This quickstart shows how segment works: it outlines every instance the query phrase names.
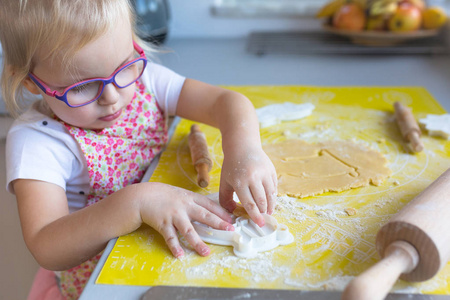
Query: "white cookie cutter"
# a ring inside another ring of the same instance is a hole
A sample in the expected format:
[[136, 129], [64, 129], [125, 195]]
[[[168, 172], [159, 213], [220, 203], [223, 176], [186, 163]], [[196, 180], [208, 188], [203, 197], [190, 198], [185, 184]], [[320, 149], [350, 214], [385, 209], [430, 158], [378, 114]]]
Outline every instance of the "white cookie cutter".
[[232, 246], [236, 256], [244, 258], [250, 258], [254, 257], [260, 252], [271, 250], [280, 245], [286, 245], [292, 243], [294, 239], [293, 235], [289, 231], [287, 225], [279, 224], [275, 218], [266, 214], [262, 214], [265, 220], [265, 224], [262, 228], [251, 220], [243, 217], [238, 217], [233, 225], [236, 231], [229, 231], [217, 230], [198, 222], [193, 222], [193, 226], [203, 241], [214, 244]]

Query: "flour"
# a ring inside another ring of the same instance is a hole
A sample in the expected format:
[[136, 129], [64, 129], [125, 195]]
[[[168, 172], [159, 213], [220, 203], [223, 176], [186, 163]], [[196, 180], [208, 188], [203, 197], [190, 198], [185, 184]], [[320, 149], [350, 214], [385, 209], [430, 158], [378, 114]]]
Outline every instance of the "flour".
[[[221, 280], [230, 276], [230, 272], [238, 278], [243, 278], [245, 286], [252, 287], [269, 282], [277, 282], [277, 286], [284, 288], [293, 288], [307, 290], [342, 290], [355, 277], [345, 274], [355, 265], [371, 266], [380, 259], [373, 245], [376, 232], [375, 225], [368, 225], [367, 219], [374, 220], [380, 224], [387, 222], [391, 216], [385, 213], [386, 208], [400, 208], [404, 205], [399, 200], [410, 198], [412, 192], [398, 190], [415, 177], [404, 171], [406, 167], [419, 169], [421, 156], [413, 156], [400, 150], [396, 154], [393, 150], [387, 154], [398, 173], [389, 181], [388, 190], [395, 189], [396, 193], [380, 193], [375, 202], [365, 203], [364, 197], [352, 199], [354, 205], [349, 205], [350, 194], [325, 195], [321, 198], [300, 199], [288, 196], [278, 197], [274, 216], [285, 225], [301, 228], [295, 232], [296, 246], [285, 250], [265, 252], [252, 259], [241, 259], [234, 256], [231, 251], [215, 251], [206, 259], [194, 264], [187, 260], [184, 268], [174, 268], [181, 271], [188, 280]], [[419, 284], [405, 283], [398, 281], [395, 288], [395, 292], [417, 292], [432, 291], [441, 285], [434, 282]], [[372, 148], [383, 150], [392, 143], [374, 138], [370, 143], [366, 142]], [[357, 207], [357, 215], [349, 216], [344, 210], [349, 207]], [[335, 256], [336, 263], [330, 265], [329, 256]], [[280, 265], [280, 256], [286, 255], [287, 265], [282, 259]], [[293, 132], [285, 131], [283, 135], [293, 135]], [[335, 266], [342, 266], [341, 271]], [[331, 130], [325, 134], [333, 134]], [[435, 149], [437, 145], [427, 149]], [[358, 144], [364, 144], [358, 139]], [[198, 256], [193, 251], [192, 255]], [[309, 139], [315, 139], [312, 135]]]
[[321, 217], [334, 221], [340, 221], [340, 219], [336, 216], [345, 216], [347, 215], [345, 212], [341, 211], [323, 210], [319, 210], [321, 211], [317, 211], [316, 214], [317, 216]]
[[303, 202], [299, 202], [297, 198], [287, 196], [277, 197], [278, 206], [276, 208], [282, 216], [287, 217], [288, 220], [300, 222], [304, 221], [309, 217], [303, 212], [308, 211], [313, 211], [317, 216], [333, 221], [340, 222], [342, 217], [348, 216], [344, 209], [339, 206], [335, 204], [317, 205], [309, 205]]
[[[205, 278], [215, 278], [220, 279], [225, 273], [227, 269], [232, 270], [235, 275], [240, 274], [251, 282], [269, 282], [283, 279], [290, 271], [290, 265], [284, 266], [277, 266], [273, 264], [273, 253], [269, 252], [259, 253], [255, 258], [249, 259], [245, 259], [239, 258], [226, 252], [216, 254], [211, 254], [208, 260], [204, 263], [195, 267], [186, 268], [186, 278], [193, 280]], [[216, 267], [220, 265], [220, 269]]]
[[360, 219], [355, 219], [351, 221], [351, 223], [355, 231], [358, 235], [361, 235], [367, 228], [364, 226], [362, 224]]
[[[296, 233], [295, 240], [302, 240], [301, 235], [309, 234], [308, 240], [302, 243], [308, 250], [307, 254], [303, 252], [302, 247], [295, 248], [294, 252], [290, 251], [289, 258], [280, 262], [279, 257], [284, 255], [282, 251], [271, 251], [260, 253], [254, 258], [247, 259], [234, 256], [231, 251], [214, 252], [205, 260], [201, 260], [193, 265], [191, 260], [199, 257], [194, 251], [186, 249], [185, 258], [167, 263], [162, 267], [169, 269], [182, 270], [183, 274], [188, 281], [192, 281], [208, 279], [219, 282], [230, 274], [230, 269], [236, 278], [244, 278], [246, 287], [255, 287], [258, 283], [273, 282], [278, 282], [287, 288], [291, 287], [306, 290], [343, 290], [354, 277], [345, 275], [339, 272], [333, 275], [321, 275], [302, 267], [302, 278], [292, 277], [292, 266], [298, 262], [312, 263], [307, 259], [325, 253], [331, 250], [340, 257], [346, 257], [347, 251], [352, 250], [353, 256], [345, 258], [355, 264], [364, 263], [376, 255], [372, 244], [361, 239], [361, 233], [368, 229], [362, 225], [360, 218], [352, 218], [347, 215], [344, 210], [347, 206], [344, 197], [334, 197], [337, 202], [328, 203], [324, 205], [310, 204], [295, 198], [285, 196], [277, 198], [276, 214], [282, 218], [284, 223], [302, 223], [315, 217], [315, 222]], [[364, 246], [358, 248], [365, 251], [354, 251], [341, 243], [345, 240], [351, 240]], [[352, 231], [344, 231], [340, 225], [331, 225], [335, 222], [347, 222], [342, 224], [351, 225]], [[386, 205], [392, 202], [391, 198], [385, 197], [376, 202], [380, 205]], [[321, 268], [333, 269], [333, 265], [329, 262], [323, 264]], [[397, 288], [401, 291], [408, 286], [401, 285]], [[187, 242], [181, 238], [183, 246], [187, 246]], [[181, 264], [175, 268], [170, 264]], [[322, 276], [331, 276], [326, 279]], [[241, 295], [244, 300], [246, 295]], [[321, 219], [326, 220], [322, 224]]]
[[[297, 261], [303, 257], [301, 247], [295, 250], [294, 255], [281, 264], [278, 260], [279, 253], [272, 251], [260, 253], [254, 258], [240, 258], [235, 256], [229, 251], [213, 253], [208, 257], [208, 260], [202, 260], [200, 264], [192, 266], [191, 259], [198, 256], [193, 250], [186, 249], [184, 259], [174, 260], [170, 263], [185, 264], [180, 267], [175, 268], [183, 270], [187, 279], [193, 281], [207, 278], [213, 280], [221, 281], [221, 278], [225, 278], [230, 270], [238, 277], [245, 278], [249, 281], [249, 285], [266, 282], [281, 282], [288, 286], [310, 289], [314, 288], [336, 290], [343, 289], [348, 280], [344, 277], [335, 277], [313, 285], [307, 283], [297, 282], [290, 277], [292, 270], [292, 263]], [[344, 217], [347, 215], [339, 205], [328, 204], [324, 205], [309, 205], [295, 198], [284, 196], [282, 197], [277, 197], [276, 213], [283, 217], [283, 222], [295, 223], [300, 223], [311, 217], [304, 213], [307, 212], [312, 215], [323, 214], [323, 218], [338, 222], [340, 217]], [[320, 243], [320, 246], [312, 250], [309, 254], [313, 257], [315, 253], [321, 253], [330, 249], [330, 243], [323, 243], [323, 238], [311, 237], [307, 244]], [[300, 240], [302, 234], [306, 233], [318, 225], [317, 223], [306, 227], [304, 231], [298, 233], [294, 240]], [[180, 238], [181, 241], [184, 246], [188, 245], [184, 238]], [[172, 265], [166, 265], [163, 267], [171, 269]]]
[[393, 288], [393, 292], [397, 293], [420, 294], [424, 294], [435, 291], [441, 287], [447, 285], [447, 281], [446, 277], [442, 278], [435, 276], [433, 280], [429, 280], [422, 282], [408, 282], [400, 280], [398, 282]]
[[285, 216], [289, 216], [288, 221], [290, 224], [294, 220], [301, 223], [302, 221], [306, 220], [306, 215], [301, 211], [304, 209], [304, 205], [300, 202], [298, 202], [295, 198], [287, 197], [289, 196], [286, 196], [282, 197], [278, 197], [277, 200], [277, 205], [276, 210], [279, 210], [281, 215]]
[[326, 139], [333, 138], [336, 136], [336, 132], [335, 130], [327, 129], [325, 130], [312, 130], [304, 133], [298, 134], [298, 138], [302, 139], [303, 140], [308, 140], [312, 138], [317, 139]]
[[392, 203], [393, 201], [393, 199], [392, 198], [382, 197], [374, 204], [375, 207], [382, 208], [388, 204]]
[[291, 279], [286, 279], [284, 282], [285, 284], [296, 287], [305, 289], [326, 290], [343, 290], [347, 285], [354, 277], [352, 276], [336, 276], [327, 280], [314, 284], [299, 282], [295, 281]]

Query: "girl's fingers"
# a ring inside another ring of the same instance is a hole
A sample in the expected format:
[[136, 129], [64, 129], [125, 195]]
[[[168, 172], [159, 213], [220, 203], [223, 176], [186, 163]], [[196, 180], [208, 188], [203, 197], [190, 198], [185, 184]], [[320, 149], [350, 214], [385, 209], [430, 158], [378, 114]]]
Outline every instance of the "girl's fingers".
[[217, 216], [206, 209], [200, 206], [198, 206], [192, 213], [192, 215], [191, 220], [196, 221], [209, 226], [215, 229], [229, 231], [234, 231], [234, 227], [231, 223], [232, 221], [231, 216], [229, 216], [230, 220], [231, 221], [227, 222]]
[[203, 256], [207, 256], [210, 254], [210, 250], [208, 246], [203, 242], [195, 230], [188, 218], [187, 218], [183, 220], [174, 220], [174, 224], [180, 233], [194, 249], [199, 255]]
[[276, 173], [274, 173], [274, 175], [272, 177], [273, 184], [275, 188], [275, 194], [279, 193], [277, 192], [278, 182], [278, 178]]
[[276, 203], [276, 198], [277, 194], [276, 190], [276, 186], [274, 186], [272, 180], [267, 180], [269, 181], [263, 182], [264, 189], [266, 194], [267, 202], [267, 212], [270, 216], [274, 211]]
[[261, 183], [257, 182], [259, 183], [250, 185], [250, 189], [253, 199], [253, 200], [256, 204], [258, 208], [260, 213], [267, 213], [267, 209], [268, 201], [264, 187]]
[[161, 227], [161, 231], [160, 232], [164, 238], [167, 245], [168, 245], [169, 249], [176, 258], [180, 258], [184, 255], [184, 251], [181, 246], [179, 242], [177, 234], [175, 228], [171, 225], [167, 226], [165, 226]]
[[245, 187], [245, 189], [236, 190], [236, 193], [239, 199], [250, 218], [257, 224], [261, 227], [264, 226], [265, 222], [263, 217], [261, 214], [259, 209], [257, 205], [254, 201], [251, 193], [249, 189]]
[[223, 175], [222, 175], [220, 180], [219, 197], [219, 204], [229, 212], [232, 213], [236, 207], [236, 203], [233, 199], [233, 194], [234, 190], [232, 186], [226, 182]]
[[[215, 222], [216, 221], [221, 221], [227, 225], [231, 225], [232, 221], [232, 217], [230, 213], [225, 209], [214, 201], [205, 196], [202, 196], [198, 197], [194, 200], [196, 204], [210, 212], [212, 213], [208, 214], [202, 213], [204, 214], [198, 214], [201, 215], [205, 218], [208, 216], [210, 218], [214, 217]], [[202, 219], [202, 220], [199, 219], [198, 221], [211, 226], [211, 225], [204, 222], [202, 221], [205, 220], [206, 222], [206, 219]], [[219, 227], [215, 227], [213, 228], [217, 228]]]

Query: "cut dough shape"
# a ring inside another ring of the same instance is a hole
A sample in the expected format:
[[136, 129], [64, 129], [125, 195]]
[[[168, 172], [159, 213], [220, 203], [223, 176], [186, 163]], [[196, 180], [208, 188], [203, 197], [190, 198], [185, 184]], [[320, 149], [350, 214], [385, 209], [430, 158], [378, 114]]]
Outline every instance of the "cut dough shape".
[[312, 111], [316, 108], [312, 103], [297, 104], [289, 102], [286, 102], [281, 104], [274, 104], [263, 107], [256, 109], [256, 111], [261, 128], [268, 127], [280, 123], [284, 121], [291, 121], [303, 118], [312, 114]]
[[292, 243], [294, 239], [292, 235], [289, 231], [286, 225], [279, 224], [274, 217], [266, 214], [262, 214], [265, 220], [265, 224], [262, 228], [251, 220], [245, 217], [237, 217], [233, 225], [236, 231], [229, 231], [217, 230], [198, 222], [193, 222], [193, 226], [203, 241], [214, 244], [220, 245], [233, 246], [233, 250], [235, 255], [242, 258], [250, 258], [254, 257], [260, 252], [271, 250], [281, 245], [286, 245]]
[[433, 115], [429, 114], [424, 118], [419, 120], [419, 123], [425, 126], [425, 128], [430, 136], [439, 136], [445, 139], [450, 139], [450, 114], [437, 115]]
[[349, 141], [329, 141], [316, 144], [310, 144], [300, 140], [288, 140], [283, 142], [264, 146], [265, 151], [273, 162], [278, 174], [278, 192], [280, 196], [305, 197], [316, 195], [330, 191], [338, 192], [371, 184], [378, 186], [392, 173], [386, 166], [388, 162], [384, 156], [378, 152]]
[[[281, 245], [286, 245], [292, 243], [294, 239], [293, 235], [289, 231], [287, 225], [279, 224], [275, 218], [266, 214], [261, 214], [265, 220], [265, 225], [261, 228], [249, 218], [242, 206], [238, 202], [238, 206], [234, 213], [235, 213], [234, 221], [233, 225], [235, 229], [234, 231], [226, 231], [214, 229], [204, 224], [197, 222], [192, 222], [194, 228], [202, 240], [208, 243], [220, 245], [233, 246], [233, 251], [236, 256], [243, 258], [250, 258], [254, 257], [260, 252], [271, 250]], [[213, 200], [218, 202], [218, 193], [207, 196]], [[234, 196], [235, 201], [238, 201], [235, 193]]]

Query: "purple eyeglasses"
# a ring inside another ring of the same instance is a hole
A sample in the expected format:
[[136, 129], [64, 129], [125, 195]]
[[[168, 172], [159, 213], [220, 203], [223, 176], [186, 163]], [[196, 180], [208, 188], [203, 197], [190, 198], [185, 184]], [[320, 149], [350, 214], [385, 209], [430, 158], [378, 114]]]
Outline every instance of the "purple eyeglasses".
[[112, 74], [106, 78], [94, 78], [78, 82], [69, 86], [62, 92], [52, 90], [41, 80], [30, 72], [28, 75], [39, 88], [48, 95], [64, 102], [70, 107], [74, 108], [89, 104], [97, 100], [101, 96], [106, 85], [112, 83], [119, 88], [124, 88], [132, 84], [141, 77], [147, 64], [147, 60], [144, 51], [137, 43], [133, 41], [134, 48], [140, 56], [121, 66]]

